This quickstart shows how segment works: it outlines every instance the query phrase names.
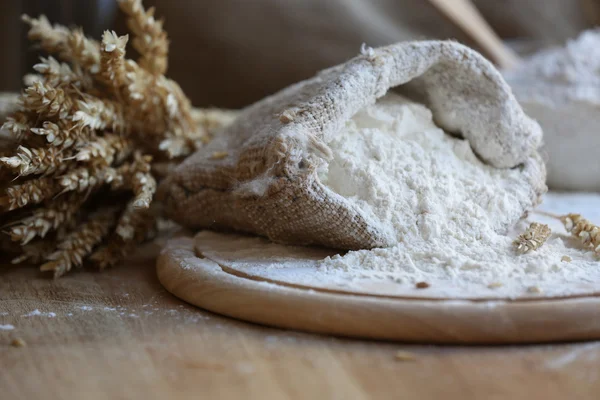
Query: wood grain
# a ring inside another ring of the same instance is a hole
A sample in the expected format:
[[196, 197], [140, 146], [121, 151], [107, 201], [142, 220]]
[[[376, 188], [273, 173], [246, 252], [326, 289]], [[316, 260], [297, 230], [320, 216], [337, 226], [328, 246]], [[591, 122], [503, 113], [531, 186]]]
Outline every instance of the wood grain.
[[[0, 398], [8, 400], [55, 399], [303, 399], [432, 399], [436, 398], [453, 399], [595, 399], [600, 389], [600, 343], [489, 347], [430, 346], [342, 339], [268, 328], [229, 319], [187, 305], [164, 290], [156, 278], [154, 260], [160, 244], [142, 249], [142, 254], [119, 267], [101, 273], [77, 272], [55, 281], [40, 275], [35, 268], [0, 265], [0, 324], [13, 324], [13, 331], [0, 330]], [[412, 353], [416, 361], [397, 361], [394, 356], [400, 350]], [[16, 337], [24, 338], [28, 347], [12, 348], [9, 342]], [[36, 309], [43, 313], [54, 312], [56, 316], [22, 317]]]

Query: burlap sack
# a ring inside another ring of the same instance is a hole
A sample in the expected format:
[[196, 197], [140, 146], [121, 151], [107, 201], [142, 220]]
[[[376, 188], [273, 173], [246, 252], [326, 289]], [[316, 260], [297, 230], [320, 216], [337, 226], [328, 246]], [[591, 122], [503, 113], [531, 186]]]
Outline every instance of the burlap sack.
[[447, 130], [464, 136], [482, 159], [495, 167], [508, 168], [525, 163], [524, 173], [531, 182], [531, 197], [537, 197], [544, 189], [544, 170], [535, 151], [541, 142], [541, 129], [525, 115], [501, 76], [490, 63], [474, 51], [453, 42], [426, 41], [402, 43], [377, 49], [364, 48], [359, 56], [346, 63], [322, 72], [312, 79], [298, 83], [249, 107], [209, 145], [187, 159], [162, 185], [161, 192], [168, 216], [186, 226], [194, 228], [229, 229], [263, 235], [276, 242], [300, 244], [315, 244], [344, 249], [374, 248], [392, 245], [396, 239], [384, 234], [377, 221], [369, 220], [363, 211], [326, 187], [319, 181], [316, 170], [330, 159], [330, 151], [326, 144], [359, 109], [374, 102], [391, 88], [399, 85], [421, 95], [431, 109], [438, 124]]

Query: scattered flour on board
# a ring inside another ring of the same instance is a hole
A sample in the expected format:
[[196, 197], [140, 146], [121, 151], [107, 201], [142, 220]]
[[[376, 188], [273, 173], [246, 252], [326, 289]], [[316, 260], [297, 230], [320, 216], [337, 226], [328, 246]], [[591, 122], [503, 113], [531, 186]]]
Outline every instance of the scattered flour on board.
[[[491, 168], [479, 161], [466, 141], [449, 136], [433, 124], [430, 111], [420, 105], [412, 104], [388, 95], [382, 101], [361, 111], [346, 126], [346, 131], [329, 144], [335, 154], [328, 171], [322, 171], [321, 178], [331, 189], [385, 221], [389, 221], [399, 241], [395, 247], [355, 251], [327, 258], [319, 265], [325, 279], [350, 287], [376, 281], [414, 284], [421, 281], [453, 287], [457, 293], [476, 290], [510, 297], [520, 295], [530, 286], [538, 286], [549, 295], [568, 294], [573, 285], [589, 285], [600, 281], [599, 264], [593, 252], [581, 250], [559, 225], [553, 225], [555, 233], [539, 251], [517, 256], [512, 245], [513, 235], [506, 235], [504, 231], [518, 220], [524, 209], [531, 207], [534, 201], [530, 188], [519, 169], [505, 170]], [[600, 197], [590, 195], [596, 207], [600, 206]], [[544, 218], [533, 215], [530, 220], [547, 222]], [[527, 225], [521, 222], [515, 229], [522, 232]], [[563, 256], [570, 256], [571, 262], [560, 261]], [[568, 212], [584, 212], [576, 208], [568, 208]]]
[[56, 317], [56, 313], [52, 312], [41, 312], [40, 310], [36, 309], [22, 316], [25, 317], [32, 317], [37, 316], [53, 318]]
[[16, 328], [13, 325], [9, 324], [0, 324], [0, 330], [13, 330]]

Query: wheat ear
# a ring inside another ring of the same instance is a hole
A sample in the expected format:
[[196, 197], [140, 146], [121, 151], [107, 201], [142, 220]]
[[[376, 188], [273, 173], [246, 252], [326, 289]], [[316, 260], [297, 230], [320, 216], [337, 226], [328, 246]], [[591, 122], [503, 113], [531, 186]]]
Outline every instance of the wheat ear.
[[529, 226], [524, 233], [518, 236], [513, 243], [517, 251], [522, 254], [532, 251], [535, 251], [543, 245], [549, 237], [551, 233], [551, 229], [547, 225], [534, 222]]
[[20, 184], [14, 184], [5, 188], [5, 194], [0, 197], [0, 209], [10, 211], [30, 205], [37, 204], [50, 199], [60, 192], [60, 186], [56, 181], [54, 177], [41, 177], [43, 178], [29, 180]]
[[91, 216], [88, 222], [81, 225], [68, 235], [57, 246], [57, 250], [51, 254], [47, 256], [48, 261], [40, 267], [40, 271], [53, 271], [56, 279], [72, 269], [73, 266], [81, 266], [85, 257], [89, 255], [93, 250], [109, 233], [114, 224], [117, 211], [116, 209], [112, 209], [103, 211]]
[[577, 239], [585, 246], [592, 249], [596, 254], [600, 255], [600, 228], [583, 217], [579, 214], [572, 213], [565, 215], [558, 215], [551, 213], [540, 211], [536, 211], [536, 213], [552, 218], [560, 220], [563, 224], [567, 232]]
[[76, 215], [81, 205], [85, 199], [82, 196], [73, 195], [69, 196], [62, 196], [52, 201], [48, 206], [34, 210], [31, 216], [25, 218], [18, 221], [10, 226], [8, 231], [13, 241], [17, 241], [24, 245], [28, 243], [36, 237], [44, 238], [49, 232], [55, 230], [60, 226], [71, 221]]
[[154, 16], [154, 8], [151, 8], [146, 11], [143, 6], [141, 0], [119, 0], [119, 5], [122, 11], [129, 17], [127, 21], [128, 26], [135, 36], [133, 40], [133, 47], [140, 53], [139, 65], [155, 76], [161, 76], [166, 72], [168, 65], [168, 57], [169, 43], [167, 35], [163, 28], [163, 20], [157, 20]]

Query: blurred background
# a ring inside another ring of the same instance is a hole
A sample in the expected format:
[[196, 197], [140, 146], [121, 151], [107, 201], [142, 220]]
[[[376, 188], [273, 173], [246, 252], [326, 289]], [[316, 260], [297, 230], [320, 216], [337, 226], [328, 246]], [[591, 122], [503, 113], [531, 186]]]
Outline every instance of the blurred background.
[[[171, 43], [169, 76], [179, 82], [196, 106], [211, 106], [233, 108], [242, 107], [297, 81], [312, 76], [316, 71], [341, 62], [357, 54], [361, 43], [377, 46], [408, 39], [451, 38], [477, 48], [463, 33], [425, 0], [144, 0], [145, 6], [157, 6], [157, 16], [164, 19]], [[0, 66], [0, 91], [15, 91], [21, 89], [21, 78], [37, 60], [37, 54], [25, 37], [26, 30], [19, 17], [23, 12], [31, 15], [46, 14], [52, 22], [82, 26], [88, 35], [98, 38], [104, 29], [114, 29], [121, 34], [128, 32], [118, 12], [115, 0], [1, 0], [0, 5], [2, 62]], [[600, 0], [474, 0], [475, 4], [497, 33], [521, 51], [561, 43], [596, 25], [600, 20]]]

